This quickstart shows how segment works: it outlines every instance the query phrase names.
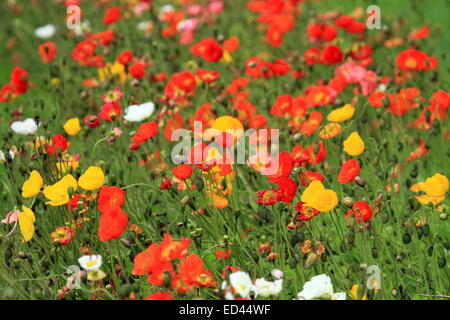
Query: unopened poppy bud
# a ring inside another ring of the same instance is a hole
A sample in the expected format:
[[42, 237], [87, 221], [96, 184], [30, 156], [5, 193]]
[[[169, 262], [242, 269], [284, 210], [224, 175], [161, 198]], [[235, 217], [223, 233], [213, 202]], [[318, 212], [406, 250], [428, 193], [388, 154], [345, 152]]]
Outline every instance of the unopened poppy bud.
[[426, 224], [422, 226], [423, 230], [423, 234], [424, 236], [428, 236], [430, 232], [430, 228], [428, 224]]
[[429, 247], [427, 252], [429, 257], [431, 257], [433, 253], [434, 249], [434, 248], [435, 247], [431, 246]]
[[355, 225], [355, 220], [354, 216], [344, 216], [345, 222], [347, 227], [351, 228], [352, 227]]
[[123, 238], [121, 239], [120, 240], [125, 247], [130, 248], [131, 246], [130, 242], [126, 239]]
[[448, 213], [441, 213], [439, 216], [440, 219], [444, 221], [447, 220], [448, 215], [446, 214]]
[[377, 259], [379, 255], [378, 252], [377, 248], [373, 247], [375, 248], [372, 248], [372, 257], [375, 259]]
[[128, 297], [131, 292], [131, 286], [129, 284], [125, 284], [125, 285], [120, 286], [117, 292], [120, 298], [124, 299], [124, 298]]
[[423, 235], [423, 228], [420, 226], [416, 228], [417, 234], [418, 235], [418, 239], [421, 239]]
[[438, 258], [437, 263], [439, 268], [444, 268], [446, 265], [446, 259], [442, 257], [440, 258]]
[[180, 204], [184, 206], [190, 201], [190, 197], [189, 196], [185, 196], [180, 200]]
[[11, 249], [12, 248], [8, 248], [5, 250], [4, 257], [6, 261], [7, 261], [12, 258], [13, 253]]
[[319, 258], [319, 257], [316, 253], [312, 252], [310, 253], [309, 253], [305, 262], [305, 268], [308, 269], [315, 265], [317, 262]]
[[358, 176], [357, 175], [354, 179], [355, 183], [359, 186], [363, 187], [365, 185], [365, 181], [362, 177]]
[[411, 241], [411, 237], [408, 233], [404, 233], [406, 234], [403, 234], [402, 239], [403, 243], [405, 244], [409, 244]]
[[398, 293], [398, 290], [394, 288], [395, 289], [392, 289], [391, 293], [393, 297], [397, 297]]
[[345, 197], [343, 200], [344, 205], [349, 208], [351, 208], [353, 206], [354, 202], [353, 198], [349, 197]]
[[201, 179], [197, 179], [196, 183], [196, 187], [198, 191], [202, 191], [204, 187], [205, 184], [204, 183], [203, 179], [199, 178]]
[[72, 197], [73, 196], [75, 192], [74, 193], [74, 188], [70, 186], [68, 189], [68, 193], [69, 197]]
[[303, 136], [301, 133], [297, 133], [292, 136], [291, 137], [292, 141], [296, 143], [300, 142], [302, 140]]
[[27, 257], [27, 256], [24, 252], [20, 251], [21, 252], [17, 252], [19, 253], [17, 254], [19, 258], [24, 259], [28, 258]]

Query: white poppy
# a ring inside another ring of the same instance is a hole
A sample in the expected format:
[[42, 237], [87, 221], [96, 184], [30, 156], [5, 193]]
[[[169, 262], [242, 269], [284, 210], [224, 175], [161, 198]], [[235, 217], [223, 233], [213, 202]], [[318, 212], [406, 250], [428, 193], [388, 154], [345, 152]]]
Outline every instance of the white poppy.
[[254, 293], [255, 291], [255, 296], [260, 296], [264, 297], [275, 296], [279, 294], [281, 292], [282, 288], [282, 280], [277, 280], [273, 282], [265, 280], [264, 278], [261, 278], [256, 280], [254, 285], [253, 288]]
[[325, 274], [322, 274], [317, 276], [312, 277], [310, 281], [306, 282], [303, 287], [303, 290], [297, 295], [298, 299], [303, 300], [308, 300], [324, 298], [336, 300], [345, 300], [346, 296], [345, 293], [333, 293], [333, 288], [330, 277]]
[[55, 26], [51, 24], [47, 24], [47, 25], [35, 29], [35, 36], [41, 39], [47, 39], [51, 38], [55, 34], [56, 30]]
[[251, 279], [248, 273], [240, 271], [230, 274], [229, 278], [231, 285], [237, 294], [239, 294], [242, 298], [246, 298], [248, 297], [253, 286]]
[[100, 268], [102, 264], [102, 257], [99, 255], [84, 255], [78, 259], [78, 261], [81, 266], [84, 270], [89, 271], [96, 270]]
[[37, 131], [38, 127], [34, 119], [30, 118], [27, 119], [23, 121], [14, 121], [10, 126], [12, 130], [16, 133], [24, 135], [28, 135], [33, 134]]
[[139, 122], [151, 116], [154, 111], [155, 107], [154, 103], [150, 102], [138, 105], [132, 105], [127, 108], [126, 107], [124, 119], [131, 122]]
[[[4, 152], [0, 151], [0, 162], [6, 161], [5, 155]], [[9, 151], [9, 156], [10, 154], [11, 159], [14, 159], [15, 155], [15, 153], [11, 151]]]

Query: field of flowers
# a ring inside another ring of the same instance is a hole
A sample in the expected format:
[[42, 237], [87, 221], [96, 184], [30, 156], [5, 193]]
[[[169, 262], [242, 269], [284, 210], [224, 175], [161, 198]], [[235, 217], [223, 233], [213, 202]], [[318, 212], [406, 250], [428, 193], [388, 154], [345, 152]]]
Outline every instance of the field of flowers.
[[449, 220], [450, 124], [446, 111], [450, 104], [450, 24], [447, 1], [218, 0], [6, 0], [0, 2], [0, 299], [131, 300], [239, 300], [303, 300], [322, 299], [345, 300], [448, 300], [450, 296], [450, 224]]

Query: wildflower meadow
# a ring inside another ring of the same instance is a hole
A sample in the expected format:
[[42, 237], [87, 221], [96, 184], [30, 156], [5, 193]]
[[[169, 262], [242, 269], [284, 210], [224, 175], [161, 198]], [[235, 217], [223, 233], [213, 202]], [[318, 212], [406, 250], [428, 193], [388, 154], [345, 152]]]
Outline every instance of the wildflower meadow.
[[0, 9], [0, 299], [19, 300], [288, 300], [300, 307], [305, 300], [450, 300], [450, 224], [449, 220], [450, 124], [446, 111], [450, 105], [450, 37], [449, 2], [442, 0], [362, 0], [348, 1], [310, 0], [3, 0]]

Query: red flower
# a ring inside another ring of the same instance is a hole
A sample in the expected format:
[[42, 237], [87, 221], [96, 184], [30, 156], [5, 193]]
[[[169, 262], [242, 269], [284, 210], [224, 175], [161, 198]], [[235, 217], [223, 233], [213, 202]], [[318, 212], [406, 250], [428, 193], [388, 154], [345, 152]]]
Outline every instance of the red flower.
[[352, 159], [347, 161], [343, 164], [338, 176], [338, 181], [342, 184], [348, 183], [354, 180], [355, 177], [359, 175], [360, 171], [360, 167], [359, 163], [356, 159]]
[[[289, 177], [293, 168], [293, 162], [288, 152], [283, 151], [279, 153], [278, 160], [278, 170], [276, 174], [271, 176], [269, 176], [271, 182], [272, 179], [280, 178], [285, 177]], [[274, 158], [272, 161], [276, 161]]]
[[219, 61], [222, 57], [223, 53], [222, 49], [215, 39], [211, 38], [206, 38], [191, 47], [191, 52], [194, 56], [198, 56], [203, 58], [204, 59], [209, 62], [215, 62]]
[[110, 206], [107, 210], [101, 213], [99, 226], [98, 233], [100, 241], [108, 241], [113, 240], [119, 238], [128, 226], [128, 217], [122, 209], [118, 206]]
[[18, 95], [23, 95], [21, 94], [27, 93], [26, 92], [28, 88], [28, 82], [29, 76], [27, 71], [19, 67], [16, 67], [12, 70], [11, 75], [10, 85], [14, 88], [14, 93]]
[[132, 137], [132, 141], [138, 143], [142, 143], [153, 137], [157, 135], [158, 131], [158, 126], [156, 122], [152, 121], [153, 122], [148, 122], [141, 124], [136, 134]]
[[[213, 276], [211, 271], [205, 269], [203, 265], [203, 260], [198, 256], [194, 254], [191, 254], [184, 260], [178, 265], [178, 276], [181, 281], [186, 288], [182, 288], [178, 291], [184, 291], [188, 290], [194, 286], [204, 288], [216, 285], [216, 282], [213, 281]], [[173, 287], [177, 287], [176, 285], [172, 285]]]
[[340, 48], [334, 45], [330, 45], [326, 47], [322, 53], [321, 58], [323, 63], [326, 64], [332, 65], [340, 63], [343, 59], [343, 54]]
[[412, 48], [403, 51], [397, 56], [396, 61], [397, 67], [402, 70], [407, 71], [415, 70], [418, 71], [427, 71], [433, 69], [437, 66], [437, 58], [429, 56], [424, 52]]
[[219, 260], [225, 259], [229, 259], [230, 254], [231, 256], [232, 251], [230, 250], [225, 250], [217, 249], [215, 252], [216, 258]]
[[54, 42], [50, 41], [40, 45], [38, 50], [41, 57], [41, 60], [45, 63], [52, 62], [57, 53], [57, 49]]
[[324, 179], [322, 174], [318, 172], [314, 172], [305, 170], [300, 175], [300, 180], [303, 186], [307, 186], [312, 182], [316, 180], [323, 182]]
[[320, 211], [311, 207], [305, 206], [304, 207], [304, 202], [301, 202], [301, 201], [295, 206], [295, 210], [301, 214], [295, 218], [298, 220], [305, 221], [312, 219], [315, 215], [316, 217], [320, 212]]
[[173, 300], [173, 296], [171, 292], [156, 292], [144, 298], [143, 300]]
[[173, 168], [172, 171], [173, 175], [180, 180], [184, 180], [189, 178], [190, 177], [191, 177], [193, 170], [192, 166], [189, 164], [181, 164]]
[[116, 101], [112, 101], [114, 102], [109, 102], [104, 104], [101, 108], [101, 112], [97, 115], [104, 120], [109, 122], [113, 121], [113, 118], [116, 119], [121, 116], [121, 109], [120, 104]]
[[370, 220], [372, 216], [372, 210], [370, 206], [367, 202], [363, 201], [358, 201], [356, 202], [355, 202], [352, 208], [346, 214], [347, 217], [355, 215], [356, 221], [357, 223], [361, 223], [362, 221], [366, 222]]
[[256, 192], [258, 196], [256, 203], [262, 204], [267, 206], [268, 205], [273, 205], [280, 201], [281, 197], [279, 190], [273, 188], [270, 190], [261, 190]]
[[67, 140], [64, 136], [60, 134], [57, 134], [52, 137], [52, 143], [48, 145], [47, 145], [45, 152], [52, 154], [59, 154], [63, 152], [67, 149]]
[[196, 70], [196, 74], [203, 82], [208, 83], [214, 82], [219, 76], [219, 72], [217, 71], [208, 71], [200, 68]]
[[121, 11], [119, 7], [114, 6], [114, 7], [109, 8], [105, 13], [103, 19], [103, 24], [108, 25], [112, 24], [118, 20], [121, 16]]
[[125, 196], [126, 194], [124, 190], [116, 186], [111, 186], [103, 185], [99, 193], [98, 204], [98, 210], [104, 212], [108, 211], [110, 208], [115, 206], [122, 207], [125, 201]]
[[[273, 182], [278, 185], [278, 187], [280, 190], [279, 197], [279, 201], [289, 203], [287, 202], [291, 202], [294, 198], [297, 190], [297, 185], [295, 181], [293, 179], [289, 178], [280, 178]], [[270, 180], [273, 181], [274, 179]]]
[[165, 175], [163, 182], [161, 183], [159, 188], [162, 190], [164, 190], [169, 189], [172, 185], [172, 181], [166, 176]]
[[129, 69], [130, 74], [136, 79], [141, 79], [144, 77], [145, 73], [145, 67], [143, 63], [139, 62], [137, 62], [130, 66]]
[[97, 116], [93, 115], [86, 115], [83, 119], [84, 124], [90, 128], [96, 128], [100, 126], [100, 120]]
[[124, 50], [118, 57], [117, 60], [120, 64], [124, 65], [128, 65], [131, 61], [133, 59], [133, 55], [132, 51], [128, 50]]

